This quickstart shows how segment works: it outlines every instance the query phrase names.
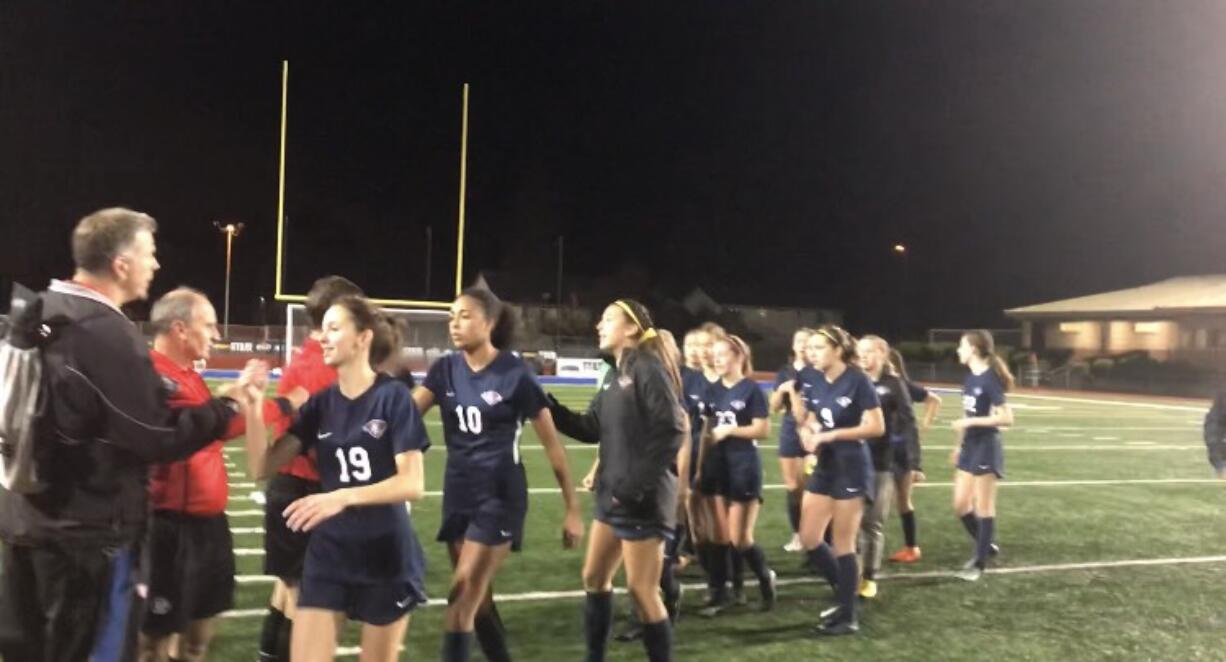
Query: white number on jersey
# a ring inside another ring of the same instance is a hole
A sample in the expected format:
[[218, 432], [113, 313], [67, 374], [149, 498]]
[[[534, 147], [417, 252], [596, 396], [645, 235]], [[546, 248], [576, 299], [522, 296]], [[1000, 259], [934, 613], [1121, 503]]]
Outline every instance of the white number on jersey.
[[821, 408], [820, 413], [821, 421], [825, 429], [830, 430], [834, 429], [835, 425], [833, 418], [832, 410], [828, 408]]
[[362, 481], [368, 481], [372, 475], [370, 461], [366, 449], [360, 446], [353, 446], [348, 449], [348, 462], [346, 458], [346, 448], [337, 448], [336, 454], [340, 468], [340, 481], [348, 484], [351, 480]]
[[717, 426], [737, 426], [736, 416], [734, 412], [725, 411], [716, 412], [717, 420]]
[[482, 420], [480, 411], [476, 406], [471, 406], [466, 409], [461, 405], [456, 405], [456, 414], [461, 432], [476, 434], [480, 434], [482, 430]]

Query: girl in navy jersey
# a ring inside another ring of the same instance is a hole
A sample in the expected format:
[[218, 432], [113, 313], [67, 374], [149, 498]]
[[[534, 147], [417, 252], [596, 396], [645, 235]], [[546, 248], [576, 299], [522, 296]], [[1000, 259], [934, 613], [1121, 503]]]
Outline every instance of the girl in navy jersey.
[[998, 480], [1003, 477], [1004, 465], [1003, 450], [999, 428], [1013, 425], [1013, 415], [1004, 395], [1014, 387], [1014, 379], [1003, 360], [995, 354], [994, 339], [985, 329], [964, 333], [957, 349], [960, 362], [971, 370], [964, 382], [962, 393], [963, 417], [953, 422], [952, 426], [961, 439], [960, 448], [953, 453], [956, 468], [953, 503], [955, 511], [975, 541], [974, 556], [956, 575], [962, 579], [974, 582], [981, 577], [988, 561], [997, 551], [994, 541], [995, 527], [995, 506]]
[[565, 509], [561, 540], [564, 548], [574, 547], [583, 537], [583, 525], [564, 450], [558, 439], [545, 394], [526, 364], [509, 351], [513, 321], [510, 311], [488, 290], [473, 287], [463, 292], [450, 307], [449, 324], [450, 337], [457, 350], [442, 357], [433, 364], [421, 386], [413, 392], [413, 399], [423, 416], [435, 403], [440, 406], [447, 450], [442, 521], [437, 539], [448, 544], [454, 572], [444, 622], [443, 661], [467, 661], [474, 632], [488, 661], [510, 660], [501, 621], [492, 601], [492, 581], [510, 552], [520, 550], [528, 501], [527, 483], [518, 445], [524, 420], [531, 420], [561, 488]]
[[775, 573], [768, 568], [762, 549], [754, 542], [754, 531], [762, 499], [762, 469], [756, 441], [768, 435], [770, 426], [767, 400], [758, 384], [748, 376], [752, 371], [751, 351], [744, 341], [734, 334], [714, 341], [713, 362], [721, 380], [712, 385], [707, 395], [706, 412], [715, 422], [709, 439], [723, 449], [725, 474], [722, 480], [732, 554], [741, 557], [758, 578], [762, 597], [762, 611], [772, 609], [775, 601]]
[[885, 433], [867, 441], [874, 470], [874, 494], [862, 520], [859, 541], [862, 580], [859, 593], [862, 598], [871, 599], [877, 596], [876, 574], [880, 571], [885, 541], [884, 527], [893, 495], [894, 473], [894, 458], [892, 438], [903, 434], [908, 426], [914, 427], [914, 416], [909, 392], [889, 361], [889, 345], [883, 338], [873, 335], [861, 337], [857, 344], [859, 366], [871, 379], [881, 404], [885, 425]]
[[904, 358], [897, 350], [890, 350], [890, 360], [909, 393], [913, 403], [924, 403], [925, 410], [923, 420], [917, 426], [913, 410], [900, 412], [905, 423], [901, 435], [892, 434], [891, 439], [894, 455], [893, 469], [896, 500], [904, 536], [905, 545], [890, 557], [890, 562], [905, 563], [916, 563], [923, 557], [918, 543], [917, 524], [912, 496], [913, 485], [925, 479], [922, 467], [922, 458], [919, 432], [929, 428], [938, 414], [941, 404], [940, 397], [911, 380], [906, 370]]
[[792, 413], [790, 391], [780, 390], [782, 385], [795, 380], [798, 372], [808, 366], [804, 357], [806, 345], [813, 331], [807, 328], [801, 328], [794, 333], [791, 359], [776, 374], [775, 387], [769, 399], [770, 412], [783, 412], [778, 440], [778, 454], [782, 480], [787, 492], [787, 511], [789, 523], [793, 534], [791, 540], [784, 547], [784, 551], [799, 552], [803, 550], [799, 537], [800, 506], [804, 491], [804, 459], [806, 454], [800, 443], [799, 435], [796, 428], [796, 420]]
[[[290, 432], [270, 446], [259, 406], [248, 411], [248, 463], [257, 475], [287, 462], [294, 456], [315, 448], [323, 492], [293, 501], [283, 512], [290, 530], [313, 531], [307, 549], [290, 656], [297, 662], [332, 659], [335, 655], [339, 615], [364, 623], [360, 642], [365, 660], [395, 660], [409, 623], [408, 612], [426, 600], [424, 589], [425, 559], [404, 502], [418, 499], [423, 493], [423, 454], [430, 444], [420, 415], [406, 386], [371, 367], [384, 362], [392, 350], [390, 321], [363, 298], [348, 296], [337, 300], [324, 316], [322, 343], [324, 363], [337, 367], [338, 383], [312, 396], [299, 411]], [[258, 379], [255, 384], [253, 397], [261, 397]]]
[[[856, 595], [860, 578], [856, 557], [856, 541], [866, 500], [871, 500], [873, 487], [872, 463], [864, 440], [881, 436], [885, 430], [879, 399], [869, 378], [855, 364], [855, 345], [848, 333], [837, 326], [820, 327], [810, 340], [817, 374], [803, 373], [799, 379], [807, 385], [802, 395], [806, 411], [800, 434], [805, 450], [818, 455], [818, 466], [808, 480], [802, 505], [801, 538], [816, 568], [820, 568], [835, 587], [838, 607], [827, 612], [815, 631], [824, 635], [839, 635], [857, 632]], [[829, 548], [821, 542], [827, 526], [832, 526], [835, 558], [831, 560]]]
[[624, 560], [628, 587], [643, 620], [643, 641], [651, 662], [672, 660], [672, 628], [659, 591], [665, 540], [671, 536], [676, 520], [677, 473], [676, 460], [688, 433], [687, 417], [680, 405], [681, 385], [676, 361], [661, 341], [645, 306], [630, 300], [618, 300], [606, 308], [597, 327], [600, 349], [614, 357], [616, 367], [607, 372], [586, 414], [577, 414], [560, 405], [550, 406], [560, 431], [586, 443], [599, 443], [599, 465], [595, 487], [595, 516], [591, 527], [582, 580], [586, 591], [585, 620], [587, 662], [604, 662], [612, 619], [612, 580]]

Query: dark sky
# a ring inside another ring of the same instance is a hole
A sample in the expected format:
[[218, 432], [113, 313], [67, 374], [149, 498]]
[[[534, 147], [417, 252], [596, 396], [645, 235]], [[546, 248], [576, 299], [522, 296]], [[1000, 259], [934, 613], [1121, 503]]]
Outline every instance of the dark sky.
[[[554, 236], [566, 236], [567, 274], [600, 277], [633, 262], [676, 293], [700, 283], [730, 302], [841, 307], [856, 331], [999, 324], [1001, 308], [1138, 284], [1180, 274], [1219, 272], [1226, 241], [1226, 3], [1065, 0], [864, 3], [846, 2], [451, 3], [409, 4], [280, 2], [0, 3], [0, 273], [35, 282], [68, 272], [67, 234], [77, 218], [100, 206], [127, 204], [157, 216], [164, 268], [154, 290], [188, 282], [221, 298], [224, 244], [210, 222], [223, 217], [248, 223], [235, 257], [235, 320], [251, 319], [256, 296], [272, 294], [280, 59], [291, 59], [287, 289], [300, 291], [323, 272], [349, 273], [375, 296], [423, 297], [424, 227], [435, 228], [434, 298], [446, 296], [451, 281], [457, 197], [460, 83], [472, 83], [466, 281], [480, 268], [554, 270]], [[898, 240], [911, 247], [906, 270], [889, 250]]]

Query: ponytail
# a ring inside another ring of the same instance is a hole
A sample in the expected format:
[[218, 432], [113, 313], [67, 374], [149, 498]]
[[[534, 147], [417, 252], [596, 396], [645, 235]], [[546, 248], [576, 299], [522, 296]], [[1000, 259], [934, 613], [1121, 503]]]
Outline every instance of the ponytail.
[[964, 332], [963, 337], [968, 343], [980, 356], [988, 361], [991, 369], [1000, 381], [1005, 392], [1011, 391], [1015, 386], [1015, 380], [1004, 360], [996, 354], [995, 349], [994, 339], [989, 331], [980, 329]]
[[393, 320], [381, 309], [369, 302], [366, 298], [356, 295], [345, 295], [335, 300], [332, 305], [342, 307], [349, 315], [356, 329], [360, 333], [368, 330], [373, 333], [369, 348], [368, 360], [372, 368], [377, 370], [395, 351], [399, 351], [400, 335]]
[[1005, 361], [998, 355], [994, 353], [988, 357], [991, 368], [1001, 382], [1004, 392], [1011, 392], [1015, 386], [1015, 378], [1011, 373]]
[[643, 304], [630, 299], [619, 299], [610, 304], [619, 308], [631, 322], [639, 328], [638, 350], [653, 355], [662, 365], [677, 395], [683, 393], [675, 345], [675, 339], [669, 344], [655, 327], [649, 312]]
[[517, 323], [512, 307], [504, 303], [488, 289], [479, 287], [470, 287], [461, 292], [460, 297], [467, 297], [477, 302], [482, 309], [486, 317], [491, 323], [490, 342], [498, 350], [510, 349], [513, 342]]

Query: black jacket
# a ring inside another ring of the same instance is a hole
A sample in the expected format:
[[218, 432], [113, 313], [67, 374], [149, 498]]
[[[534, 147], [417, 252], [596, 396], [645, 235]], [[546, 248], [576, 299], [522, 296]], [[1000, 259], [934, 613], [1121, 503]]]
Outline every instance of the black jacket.
[[36, 495], [21, 495], [0, 488], [0, 537], [11, 543], [33, 545], [52, 543], [122, 545], [134, 542], [142, 534], [147, 513], [147, 477], [149, 464], [185, 458], [222, 435], [235, 410], [221, 398], [192, 409], [169, 410], [164, 384], [153, 368], [145, 341], [121, 311], [99, 294], [75, 283], [55, 281], [43, 296], [43, 317], [57, 330], [43, 352], [44, 376], [49, 392], [47, 412], [39, 422], [34, 442], [37, 471], [48, 488]]
[[596, 519], [614, 526], [630, 526], [674, 528], [676, 515], [677, 475], [675, 460], [687, 433], [686, 413], [682, 410], [676, 389], [658, 359], [646, 352], [629, 350], [623, 354], [621, 365], [607, 372], [586, 413], [576, 413], [556, 403], [550, 407], [557, 428], [564, 434], [585, 443], [599, 443], [599, 467], [595, 481]]

